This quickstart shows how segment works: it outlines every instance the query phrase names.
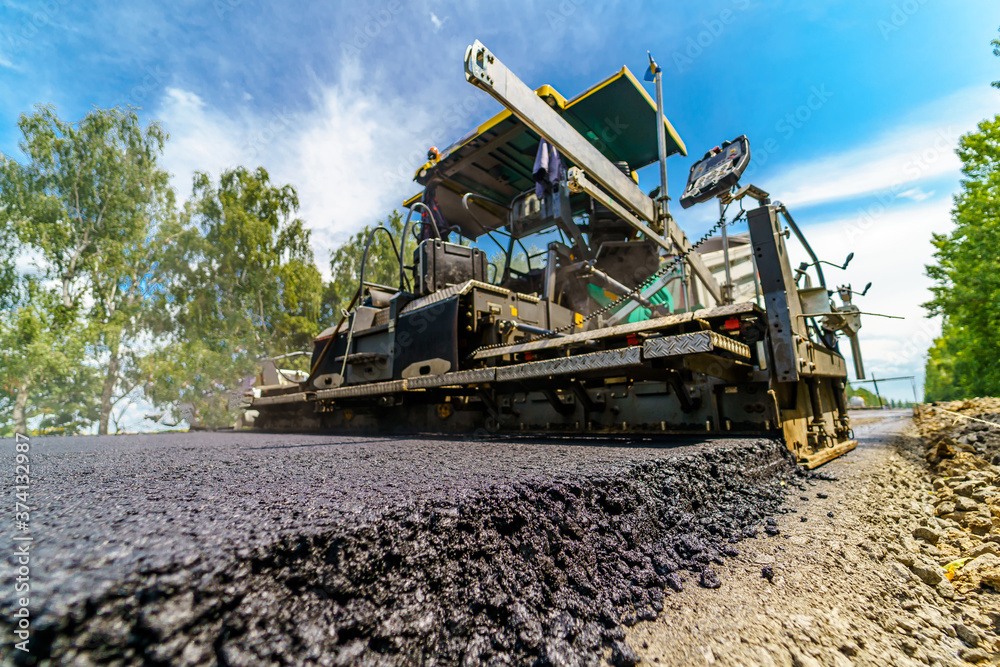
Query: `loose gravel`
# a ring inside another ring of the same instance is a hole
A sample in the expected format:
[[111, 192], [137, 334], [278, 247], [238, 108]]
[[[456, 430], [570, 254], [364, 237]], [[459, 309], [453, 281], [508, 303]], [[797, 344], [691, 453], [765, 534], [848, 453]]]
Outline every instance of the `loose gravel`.
[[[780, 667], [847, 667], [851, 665], [908, 667], [1000, 664], [1000, 581], [994, 568], [1000, 561], [1000, 513], [992, 502], [999, 471], [970, 448], [939, 449], [944, 437], [954, 441], [970, 433], [981, 434], [988, 451], [993, 435], [977, 430], [962, 433], [970, 422], [934, 416], [913, 426], [906, 411], [870, 411], [855, 419], [859, 448], [822, 468], [839, 481], [803, 480], [808, 492], [791, 494], [773, 519], [779, 538], [745, 540], [740, 546], [740, 554], [718, 569], [724, 584], [718, 592], [693, 587], [668, 599], [660, 619], [630, 628], [627, 638], [647, 664], [689, 667], [703, 665], [760, 665]], [[955, 507], [960, 498], [977, 503], [962, 512]], [[988, 531], [980, 518], [994, 521]]]

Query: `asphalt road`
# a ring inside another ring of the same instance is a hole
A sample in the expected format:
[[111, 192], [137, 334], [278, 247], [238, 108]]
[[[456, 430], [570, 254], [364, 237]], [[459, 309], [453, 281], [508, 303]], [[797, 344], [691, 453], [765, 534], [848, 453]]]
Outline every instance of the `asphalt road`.
[[[605, 444], [601, 441], [471, 441], [258, 434], [221, 432], [91, 437], [35, 438], [30, 445], [29, 523], [23, 534], [31, 535], [31, 609], [40, 655], [84, 663], [96, 656], [125, 664], [149, 660], [160, 640], [155, 632], [135, 640], [138, 630], [123, 618], [113, 627], [91, 628], [97, 635], [72, 637], [77, 621], [143, 609], [141, 594], [168, 599], [182, 589], [205, 590], [219, 583], [219, 574], [250, 563], [246, 585], [264, 566], [275, 566], [275, 552], [300, 544], [321, 567], [330, 562], [331, 535], [357, 535], [392, 524], [412, 537], [424, 526], [444, 543], [471, 541], [437, 528], [436, 517], [497, 514], [496, 498], [548, 504], [551, 489], [595, 483], [602, 489], [621, 483], [624, 509], [609, 509], [605, 491], [577, 493], [582, 507], [631, 516], [629, 494], [647, 494], [654, 485], [674, 493], [667, 505], [706, 516], [701, 499], [728, 485], [728, 502], [742, 502], [733, 493], [743, 473], [699, 475], [721, 452], [739, 450], [734, 470], [747, 472], [746, 460], [755, 459], [763, 471], [752, 479], [766, 485], [790, 469], [773, 443], [734, 440], [705, 443], [643, 440]], [[281, 662], [276, 653], [244, 655], [220, 648], [219, 625], [226, 626], [228, 612], [216, 610], [207, 616], [217, 626], [203, 651], [189, 654], [163, 649], [166, 662], [252, 664]], [[517, 557], [524, 551], [516, 530], [530, 530], [533, 509], [520, 508], [513, 529], [480, 527]], [[0, 443], [0, 473], [9, 517], [14, 510], [15, 450], [11, 439]], [[0, 574], [4, 616], [14, 608], [15, 561], [5, 559]], [[367, 643], [370, 664], [403, 664], [402, 648]], [[515, 636], [505, 655], [545, 655], [545, 647]], [[338, 647], [365, 640], [363, 629], [337, 637]], [[440, 649], [438, 662], [448, 664], [466, 649]], [[355, 614], [342, 592], [333, 596], [340, 612]], [[735, 524], [708, 532], [734, 539]], [[693, 535], [690, 515], [680, 514], [679, 525]], [[637, 469], [649, 474], [648, 485], [636, 484]], [[743, 512], [750, 523], [768, 508]], [[780, 501], [771, 490], [762, 497], [771, 505]], [[621, 633], [611, 632], [601, 640], [606, 647]], [[188, 627], [182, 613], [171, 630]], [[552, 513], [555, 521], [569, 510], [565, 506]], [[636, 568], [651, 569], [649, 554]], [[655, 530], [625, 526], [625, 541], [630, 531]], [[234, 593], [237, 607], [248, 592]], [[423, 642], [422, 660], [433, 654]], [[314, 659], [320, 665], [329, 646]], [[467, 645], [469, 632], [457, 631]], [[672, 569], [656, 567], [662, 576]], [[527, 563], [542, 557], [528, 554]]]

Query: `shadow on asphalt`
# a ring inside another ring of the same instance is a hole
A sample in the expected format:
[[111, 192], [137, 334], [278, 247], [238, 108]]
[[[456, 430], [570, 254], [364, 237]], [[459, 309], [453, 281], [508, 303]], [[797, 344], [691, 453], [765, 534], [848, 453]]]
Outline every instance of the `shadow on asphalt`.
[[[508, 434], [496, 435], [473, 433], [469, 434], [419, 434], [390, 436], [361, 440], [351, 439], [350, 435], [341, 440], [327, 442], [261, 446], [244, 448], [250, 450], [275, 450], [299, 448], [395, 443], [402, 444], [444, 442], [476, 444], [535, 446], [567, 446], [597, 448], [633, 448], [666, 449], [727, 444], [732, 445], [735, 441], [756, 440], [775, 440], [781, 437], [776, 434], [755, 433], [699, 436], [687, 434], [680, 435], [674, 434], [654, 435], [572, 434], [560, 435], [528, 434], [522, 435]], [[301, 435], [293, 432], [286, 435]]]

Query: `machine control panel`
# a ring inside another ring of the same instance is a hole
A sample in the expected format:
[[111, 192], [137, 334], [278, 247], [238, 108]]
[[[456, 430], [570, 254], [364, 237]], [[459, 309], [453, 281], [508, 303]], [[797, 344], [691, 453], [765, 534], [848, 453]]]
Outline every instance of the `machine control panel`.
[[681, 206], [686, 209], [697, 203], [703, 202], [716, 196], [736, 184], [750, 162], [750, 148], [746, 134], [733, 139], [707, 152], [701, 160], [692, 165], [685, 190], [680, 200]]

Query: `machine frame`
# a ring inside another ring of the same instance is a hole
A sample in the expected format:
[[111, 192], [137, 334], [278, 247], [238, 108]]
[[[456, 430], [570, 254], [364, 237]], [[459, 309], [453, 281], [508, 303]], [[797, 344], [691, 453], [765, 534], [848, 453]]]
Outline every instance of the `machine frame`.
[[[718, 197], [722, 214], [714, 232], [727, 226], [726, 207], [737, 202], [748, 225], [759, 292], [756, 300], [732, 303], [726, 252], [727, 282], [721, 285], [669, 213], [667, 198], [641, 192], [632, 171], [658, 160], [665, 192], [667, 156], [687, 151], [672, 127], [627, 68], [570, 101], [547, 86], [531, 90], [478, 40], [466, 50], [466, 77], [507, 109], [441, 153], [434, 151], [415, 177], [425, 190], [405, 204], [410, 209], [400, 245], [400, 285], [381, 286], [361, 281], [347, 317], [317, 337], [307, 381], [257, 387], [248, 401], [259, 429], [352, 432], [639, 434], [753, 434], [781, 436], [802, 464], [813, 468], [855, 447], [844, 393], [848, 367], [836, 344], [839, 331], [851, 337], [858, 377], [864, 377], [857, 342], [859, 313], [848, 297], [836, 307], [820, 270], [817, 287], [799, 285], [805, 271], [792, 271], [785, 242], [792, 230], [814, 257], [786, 208], [757, 187], [736, 184], [749, 159], [749, 144], [741, 137], [740, 163], [720, 171], [715, 153], [706, 154], [720, 178], [716, 188], [699, 175], [697, 201]], [[600, 109], [624, 99], [636, 101], [623, 124], [636, 128], [619, 142], [591, 138]], [[547, 234], [544, 269], [512, 267], [513, 249], [527, 238]], [[490, 279], [486, 253], [470, 242], [507, 235], [505, 266]], [[418, 243], [410, 265], [405, 264], [411, 218], [419, 211]], [[696, 304], [695, 280], [713, 304]], [[622, 86], [613, 97], [600, 95], [611, 84]], [[532, 190], [525, 178], [543, 176]], [[469, 243], [451, 242], [454, 232]], [[653, 128], [640, 122], [655, 116]], [[654, 127], [657, 145], [650, 151]]]

